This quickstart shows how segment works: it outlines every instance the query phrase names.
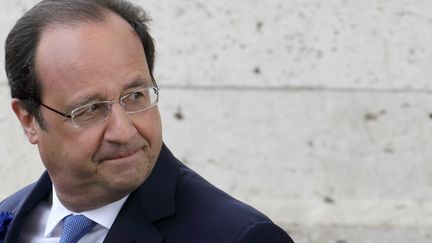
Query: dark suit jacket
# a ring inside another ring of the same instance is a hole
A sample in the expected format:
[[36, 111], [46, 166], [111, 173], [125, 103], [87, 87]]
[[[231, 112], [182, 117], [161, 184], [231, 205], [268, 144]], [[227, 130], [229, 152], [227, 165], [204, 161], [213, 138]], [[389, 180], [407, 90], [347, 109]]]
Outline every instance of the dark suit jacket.
[[[139, 242], [146, 243], [235, 243], [271, 243], [275, 242], [292, 243], [291, 239], [286, 232], [273, 223], [265, 216], [251, 207], [237, 200], [210, 184], [197, 174], [177, 160], [164, 145], [157, 162], [149, 178], [135, 191], [130, 196], [119, 213], [104, 242], [111, 243]], [[15, 214], [5, 238], [5, 243], [15, 243], [20, 233], [24, 219], [38, 204], [42, 200], [46, 200], [51, 193], [52, 187], [51, 181], [46, 171], [39, 180], [9, 197], [0, 204], [0, 211], [9, 211]]]

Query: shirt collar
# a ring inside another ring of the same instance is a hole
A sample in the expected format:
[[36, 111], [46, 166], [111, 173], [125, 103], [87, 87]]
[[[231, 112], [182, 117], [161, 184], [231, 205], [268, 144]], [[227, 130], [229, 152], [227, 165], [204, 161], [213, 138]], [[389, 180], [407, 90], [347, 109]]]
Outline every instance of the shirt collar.
[[59, 200], [56, 193], [54, 186], [52, 186], [52, 205], [51, 209], [46, 226], [44, 234], [45, 237], [50, 237], [54, 230], [61, 222], [65, 217], [71, 214], [81, 214], [92, 220], [98, 224], [106, 228], [106, 229], [110, 229], [123, 205], [127, 199], [129, 195], [128, 195], [117, 201], [96, 209], [80, 212], [79, 213], [68, 210]]

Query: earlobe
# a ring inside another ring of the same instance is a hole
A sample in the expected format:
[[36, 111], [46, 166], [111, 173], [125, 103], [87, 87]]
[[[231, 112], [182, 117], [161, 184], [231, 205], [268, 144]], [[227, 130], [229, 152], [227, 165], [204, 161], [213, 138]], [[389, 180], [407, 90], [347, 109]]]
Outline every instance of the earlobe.
[[18, 119], [19, 120], [30, 143], [35, 144], [39, 143], [38, 142], [38, 135], [37, 128], [38, 124], [36, 120], [23, 106], [21, 100], [17, 99], [18, 98], [13, 98], [11, 102], [11, 106]]

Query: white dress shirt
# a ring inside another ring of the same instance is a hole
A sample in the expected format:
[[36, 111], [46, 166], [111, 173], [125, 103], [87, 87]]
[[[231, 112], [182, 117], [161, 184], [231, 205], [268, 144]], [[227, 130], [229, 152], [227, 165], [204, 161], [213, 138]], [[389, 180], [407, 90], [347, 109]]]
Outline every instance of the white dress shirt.
[[76, 213], [65, 208], [59, 200], [53, 186], [53, 191], [49, 200], [40, 202], [36, 208], [31, 212], [25, 221], [19, 238], [19, 242], [26, 243], [58, 243], [63, 229], [63, 219], [70, 214], [81, 214], [97, 223], [92, 230], [81, 238], [77, 243], [102, 243], [124, 203], [128, 197], [127, 196], [117, 201], [97, 209]]

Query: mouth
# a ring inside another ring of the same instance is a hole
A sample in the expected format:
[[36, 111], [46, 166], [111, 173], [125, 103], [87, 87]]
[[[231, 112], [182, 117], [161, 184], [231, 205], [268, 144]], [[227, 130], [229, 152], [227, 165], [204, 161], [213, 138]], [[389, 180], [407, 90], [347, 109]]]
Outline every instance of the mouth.
[[112, 154], [103, 158], [101, 161], [101, 162], [106, 161], [117, 161], [132, 160], [143, 150], [141, 147], [140, 149], [133, 151], [125, 151], [118, 153]]

